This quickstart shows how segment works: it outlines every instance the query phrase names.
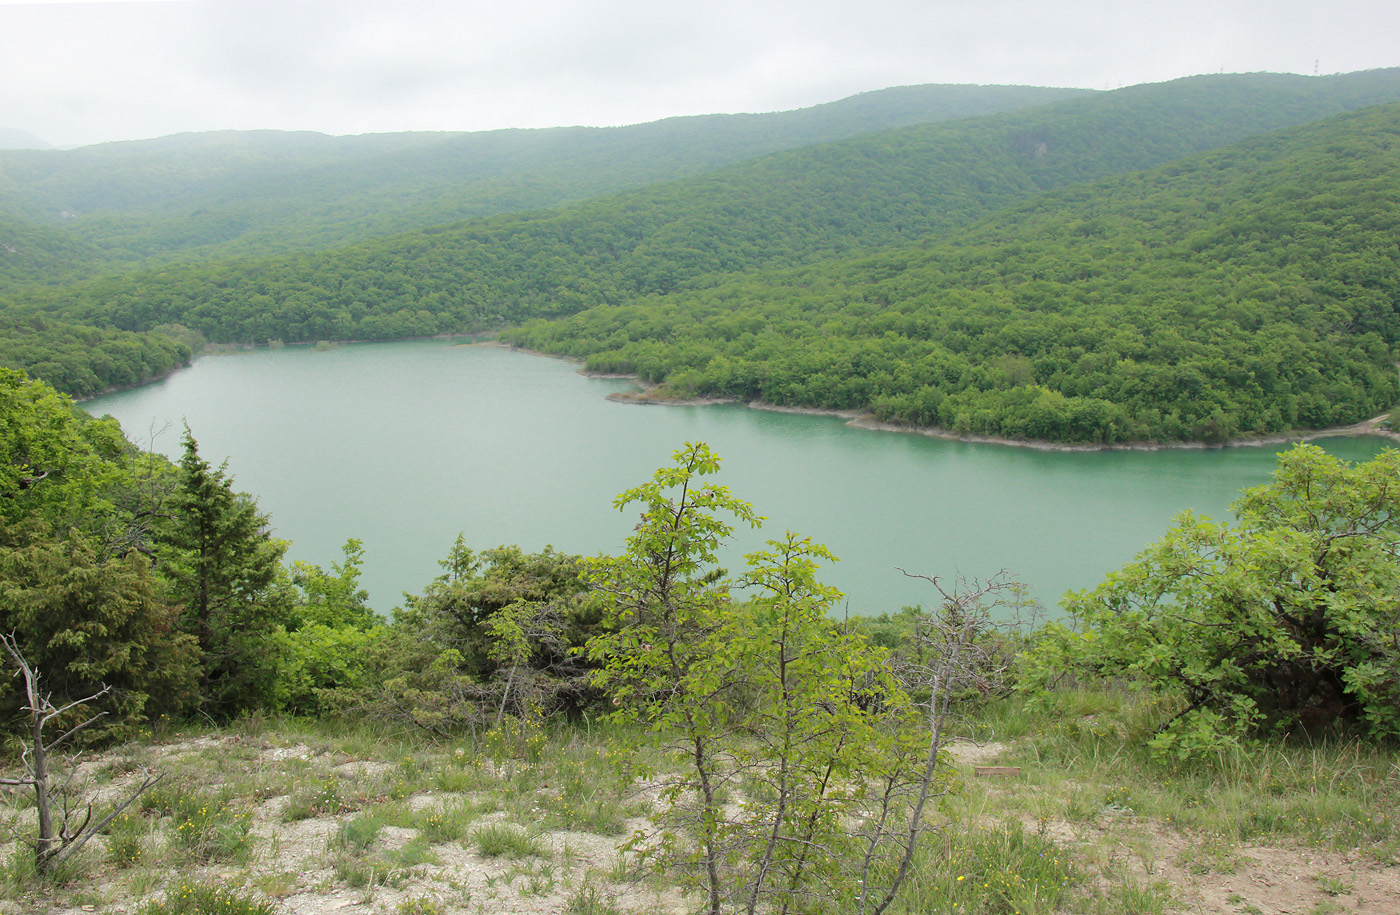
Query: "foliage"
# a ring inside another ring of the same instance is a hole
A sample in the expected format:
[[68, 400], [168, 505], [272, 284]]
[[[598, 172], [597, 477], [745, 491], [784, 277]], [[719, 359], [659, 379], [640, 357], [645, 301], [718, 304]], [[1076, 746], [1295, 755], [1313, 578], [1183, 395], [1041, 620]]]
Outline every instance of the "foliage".
[[92, 419], [73, 407], [71, 400], [43, 382], [30, 380], [23, 372], [0, 367], [0, 455], [0, 536], [7, 542], [22, 542], [24, 522], [37, 519], [62, 530], [72, 528], [93, 533], [115, 508], [114, 491], [131, 482], [126, 460], [130, 448], [114, 421]]
[[199, 456], [197, 443], [186, 428], [177, 489], [171, 500], [171, 517], [163, 532], [162, 568], [173, 601], [181, 606], [181, 626], [198, 640], [205, 670], [201, 679], [202, 702], [207, 713], [228, 716], [242, 709], [276, 706], [279, 634], [288, 618], [288, 595], [276, 586], [285, 543], [274, 539], [251, 497], [234, 492], [225, 466], [215, 469]]
[[[913, 672], [914, 685], [929, 695], [924, 721], [891, 671], [887, 656], [827, 617], [839, 593], [816, 580], [817, 561], [834, 559], [825, 548], [793, 533], [746, 557], [747, 571], [736, 581], [715, 566], [719, 549], [733, 528], [720, 514], [758, 525], [753, 508], [703, 477], [717, 473], [720, 461], [703, 443], [686, 445], [649, 482], [617, 497], [619, 510], [640, 502], [643, 512], [623, 556], [594, 560], [589, 578], [608, 599], [608, 630], [589, 641], [589, 654], [604, 665], [595, 678], [611, 692], [623, 718], [643, 721], [656, 734], [672, 738], [688, 775], [666, 783], [660, 836], [637, 835], [633, 851], [663, 870], [677, 870], [705, 893], [707, 911], [833, 911], [881, 914], [894, 902], [926, 825], [927, 803], [947, 788], [939, 765], [942, 725], [963, 658], [956, 645], [940, 644], [924, 670]], [[759, 595], [743, 605], [730, 597], [735, 587], [755, 587]]]
[[214, 262], [101, 280], [53, 293], [27, 292], [23, 299], [72, 320], [138, 331], [178, 322], [216, 341], [390, 339], [490, 327], [717, 284], [719, 278], [767, 267], [790, 266], [946, 232], [1048, 190], [1158, 165], [1193, 153], [1356, 106], [1396, 100], [1395, 71], [1323, 80], [1281, 77], [1210, 77], [1069, 99], [1040, 109], [939, 124], [924, 124], [778, 153], [686, 178], [613, 194], [553, 210], [511, 213], [376, 239], [330, 251]]
[[294, 630], [306, 625], [317, 624], [332, 628], [371, 628], [377, 621], [374, 611], [367, 606], [368, 593], [358, 586], [364, 554], [362, 541], [351, 538], [342, 547], [344, 562], [332, 563], [330, 573], [312, 564], [300, 561], [294, 562], [290, 572], [291, 581], [297, 590], [297, 609], [287, 625]]
[[1400, 105], [1388, 105], [1265, 137], [1142, 173], [1044, 195], [955, 234], [785, 273], [757, 273], [709, 288], [595, 307], [559, 322], [534, 322], [504, 336], [513, 343], [587, 360], [590, 370], [633, 373], [661, 386], [652, 396], [723, 397], [785, 405], [871, 411], [878, 419], [971, 435], [1100, 443], [1146, 440], [1222, 442], [1242, 435], [1331, 426], [1371, 418], [1398, 399], [1392, 352], [1400, 337], [1393, 301], [1400, 292], [1400, 250], [1394, 241], [1400, 171]]
[[[634, 372], [676, 396], [708, 395], [869, 412], [892, 423], [940, 426], [961, 434], [1109, 443], [1142, 439], [1224, 441], [1236, 436], [1357, 421], [1393, 404], [1397, 393], [1388, 351], [1398, 340], [1388, 299], [1395, 294], [1393, 106], [1326, 122], [1201, 159], [1184, 157], [1343, 110], [1395, 99], [1396, 70], [1318, 80], [1272, 76], [1204, 77], [1071, 99], [1036, 109], [943, 124], [925, 124], [767, 156], [712, 172], [546, 211], [501, 215], [320, 252], [192, 265], [17, 296], [8, 311], [22, 320], [78, 322], [141, 332], [180, 326], [226, 342], [404, 338], [580, 315], [560, 327], [540, 324], [510, 336], [518, 344], [583, 357], [594, 370]], [[1085, 189], [1084, 183], [1173, 162], [1162, 170]], [[788, 275], [771, 270], [820, 264]]]
[[1272, 483], [1247, 491], [1234, 506], [1237, 522], [1233, 528], [1185, 514], [1165, 536], [1093, 591], [1072, 594], [1064, 604], [1079, 632], [1056, 626], [1047, 631], [1035, 659], [1043, 672], [1068, 664], [1101, 676], [1127, 675], [1182, 698], [1186, 708], [1164, 726], [1152, 743], [1163, 754], [1187, 757], [1225, 747], [1250, 731], [1323, 733], [1349, 723], [1378, 738], [1400, 736], [1400, 524], [1400, 453], [1390, 449], [1371, 461], [1354, 465], [1330, 456], [1315, 446], [1301, 445], [1281, 455]]
[[[26, 379], [21, 373], [0, 368], [0, 630], [17, 638], [19, 651], [44, 673], [46, 685], [59, 705], [109, 689], [91, 708], [105, 713], [103, 721], [84, 737], [132, 734], [143, 717], [180, 710], [192, 700], [199, 656], [192, 639], [180, 633], [146, 553], [152, 550], [150, 520], [161, 500], [158, 462], [138, 462], [113, 421], [88, 419], [48, 385]], [[0, 704], [14, 712], [23, 699], [5, 684]]]
[[294, 562], [289, 573], [294, 603], [282, 631], [274, 632], [272, 638], [277, 644], [278, 667], [276, 707], [289, 713], [314, 716], [333, 715], [343, 711], [347, 697], [367, 691], [382, 672], [383, 623], [367, 604], [368, 594], [358, 586], [364, 550], [360, 541], [352, 538], [343, 546], [344, 562], [332, 563], [331, 573], [307, 562]]
[[[175, 613], [163, 602], [148, 559], [138, 554], [102, 559], [91, 539], [74, 531], [62, 539], [43, 532], [19, 547], [0, 547], [0, 625], [19, 640], [27, 657], [45, 673], [45, 684], [55, 697], [69, 700], [92, 695], [106, 686], [112, 689], [92, 706], [107, 715], [86, 737], [129, 737], [146, 718], [187, 708], [195, 701], [200, 655], [194, 639], [178, 630]], [[6, 710], [14, 710], [20, 697], [6, 684], [1, 701]]]
[[[324, 248], [501, 213], [537, 210], [687, 175], [780, 150], [907, 125], [988, 114], [1089, 94], [1086, 90], [1016, 86], [931, 86], [891, 88], [797, 111], [679, 118], [619, 128], [564, 128], [463, 133], [422, 132], [333, 137], [304, 132], [223, 131], [58, 151], [0, 151], [0, 276], [0, 282], [41, 284], [125, 269], [240, 255], [263, 255]], [[1336, 80], [1322, 96], [1331, 96], [1352, 80]], [[1291, 90], [1311, 88], [1299, 78]]]
[[291, 632], [275, 632], [272, 638], [277, 645], [278, 666], [275, 707], [289, 713], [314, 717], [331, 716], [344, 711], [345, 696], [372, 688], [380, 671], [377, 648], [383, 637], [382, 627], [331, 626], [321, 623], [311, 623]]
[[111, 389], [134, 386], [162, 376], [189, 362], [193, 352], [188, 342], [158, 330], [138, 333], [74, 324], [35, 315], [26, 319], [18, 317], [0, 318], [0, 365], [21, 370], [34, 377], [42, 378], [58, 390], [76, 397], [88, 397]]
[[508, 710], [526, 718], [563, 711], [575, 715], [594, 701], [586, 660], [577, 650], [597, 626], [601, 614], [584, 581], [581, 557], [558, 553], [551, 547], [529, 555], [516, 546], [503, 546], [475, 553], [460, 534], [441, 566], [446, 571], [417, 595], [406, 595], [405, 606], [395, 611], [384, 688], [377, 702], [378, 713], [407, 720], [440, 733], [493, 720], [499, 728]]

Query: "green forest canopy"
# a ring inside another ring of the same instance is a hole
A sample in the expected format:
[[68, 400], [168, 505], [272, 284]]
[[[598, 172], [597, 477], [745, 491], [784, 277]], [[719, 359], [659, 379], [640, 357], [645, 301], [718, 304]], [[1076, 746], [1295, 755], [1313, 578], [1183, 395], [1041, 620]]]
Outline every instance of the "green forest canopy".
[[[509, 213], [325, 251], [177, 266], [45, 290], [11, 285], [5, 309], [17, 327], [90, 325], [141, 334], [182, 325], [215, 341], [390, 339], [502, 327], [535, 318], [581, 317], [556, 328], [535, 324], [510, 339], [539, 348], [588, 356], [595, 367], [635, 371], [678, 394], [705, 393], [803, 405], [872, 410], [883, 419], [992, 435], [1097, 442], [1226, 438], [1359, 419], [1395, 400], [1389, 348], [1394, 345], [1389, 125], [1337, 118], [1212, 157], [1188, 157], [1290, 123], [1400, 95], [1400, 70], [1317, 80], [1280, 76], [1204, 77], [1091, 95], [991, 117], [907, 127], [774, 154], [688, 178], [538, 212]], [[78, 393], [125, 382], [123, 373], [78, 370], [71, 348], [51, 358], [31, 332], [12, 361]], [[1345, 168], [1334, 168], [1328, 143], [1345, 149]], [[1123, 175], [1174, 162], [1145, 177]], [[788, 276], [772, 270], [812, 265]]]
[[308, 132], [232, 131], [177, 135], [154, 140], [105, 144], [68, 151], [0, 151], [0, 240], [16, 251], [0, 261], [0, 277], [46, 285], [91, 274], [240, 255], [272, 255], [297, 250], [317, 250], [466, 219], [544, 208], [678, 178], [769, 153], [892, 128], [1030, 107], [1090, 92], [1081, 90], [1002, 86], [929, 86], [887, 89], [797, 111], [679, 118], [618, 128], [566, 128], [455, 133], [409, 133], [332, 137]]
[[638, 373], [673, 396], [720, 396], [798, 406], [872, 410], [880, 419], [976, 434], [1066, 441], [1225, 440], [1238, 435], [1320, 427], [1364, 419], [1396, 402], [1394, 347], [1400, 336], [1400, 105], [1388, 105], [1277, 134], [1146, 172], [1046, 195], [942, 240], [775, 275], [762, 273], [713, 290], [652, 298], [624, 306], [594, 308], [557, 323], [535, 322], [505, 336], [519, 345], [586, 358], [590, 370]]

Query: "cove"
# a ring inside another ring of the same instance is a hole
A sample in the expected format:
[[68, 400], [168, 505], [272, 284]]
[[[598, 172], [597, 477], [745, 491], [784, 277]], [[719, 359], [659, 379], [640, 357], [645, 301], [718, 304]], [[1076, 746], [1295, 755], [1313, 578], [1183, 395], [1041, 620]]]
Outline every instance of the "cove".
[[[942, 577], [986, 577], [1004, 570], [1027, 584], [1051, 612], [1065, 590], [1091, 587], [1163, 533], [1175, 514], [1187, 509], [1222, 520], [1242, 488], [1266, 482], [1282, 445], [1203, 450], [1053, 452], [853, 428], [839, 418], [752, 410], [739, 405], [648, 406], [610, 402], [605, 395], [634, 388], [628, 380], [585, 377], [572, 364], [497, 347], [425, 340], [344, 346], [323, 352], [301, 346], [209, 355], [160, 382], [87, 401], [86, 410], [115, 417], [132, 440], [178, 460], [182, 422], [188, 423], [206, 460], [227, 463], [237, 489], [254, 494], [279, 535], [292, 541], [289, 557], [328, 567], [351, 536], [365, 542], [364, 585], [375, 608], [386, 612], [432, 580], [459, 531], [474, 550], [510, 543], [588, 555], [618, 552], [637, 518], [613, 509], [615, 495], [644, 481], [686, 441], [706, 441], [725, 461], [718, 479], [768, 518], [761, 532], [742, 531], [726, 563], [737, 570], [745, 553], [791, 529], [827, 545], [843, 561], [824, 571], [823, 580], [845, 591], [850, 613], [890, 612], [937, 598], [926, 582], [905, 577], [898, 569]], [[1377, 437], [1324, 439], [1327, 450], [1349, 460], [1368, 460], [1388, 444]]]

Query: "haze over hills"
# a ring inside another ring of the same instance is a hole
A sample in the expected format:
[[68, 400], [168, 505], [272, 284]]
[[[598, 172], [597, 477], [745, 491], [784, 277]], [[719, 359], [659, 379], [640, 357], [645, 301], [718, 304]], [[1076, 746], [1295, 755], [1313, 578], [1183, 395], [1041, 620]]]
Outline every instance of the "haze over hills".
[[1089, 93], [1085, 90], [997, 86], [912, 86], [884, 90], [802, 110], [767, 114], [676, 118], [623, 128], [566, 128], [465, 133], [409, 133], [335, 137], [320, 134], [255, 131], [184, 134], [147, 141], [103, 144], [59, 153], [0, 155], [0, 215], [32, 224], [33, 231], [60, 225], [75, 244], [87, 246], [85, 258], [108, 269], [146, 262], [321, 248], [469, 218], [546, 207], [679, 177], [780, 150], [901, 126], [1018, 109]]
[[[776, 393], [757, 367], [742, 380], [717, 381], [714, 341], [677, 355], [708, 320], [700, 289], [746, 290], [719, 310], [756, 315], [773, 302], [795, 305], [791, 278], [734, 280], [761, 271], [832, 262], [810, 274], [822, 289], [801, 319], [767, 313], [783, 330], [767, 336], [770, 367], [822, 322], [845, 322], [822, 297], [833, 287], [863, 315], [946, 289], [987, 286], [939, 260], [966, 258], [957, 233], [999, 211], [1039, 198], [1042, 210], [1014, 210], [1000, 231], [1010, 232], [1034, 211], [1038, 225], [1087, 225], [1078, 195], [1135, 195], [1169, 208], [1206, 190], [1158, 171], [1149, 185], [1086, 184], [1159, 166], [1285, 127], [1400, 98], [1400, 69], [1319, 78], [1263, 74], [1199, 77], [1068, 98], [998, 114], [860, 133], [870, 128], [986, 104], [1013, 107], [1037, 96], [1032, 89], [909, 87], [783, 115], [675, 119], [635, 128], [336, 138], [307, 134], [197, 135], [76, 151], [94, 159], [2, 156], [12, 227], [34, 244], [0, 257], [0, 275], [9, 277], [7, 312], [145, 333], [160, 325], [185, 324], [218, 341], [381, 339], [488, 328], [632, 304], [626, 318], [592, 318], [517, 338], [641, 372], [674, 388], [832, 407], [871, 408], [893, 421], [946, 423], [993, 434], [1087, 440], [1210, 438], [1350, 416], [1394, 401], [1394, 385], [1374, 373], [1396, 341], [1384, 313], [1357, 333], [1318, 333], [1318, 316], [1341, 307], [1324, 293], [1303, 297], [1285, 335], [1299, 336], [1309, 372], [1343, 371], [1347, 396], [1331, 396], [1332, 412], [1298, 404], [1255, 408], [1231, 392], [1244, 388], [1211, 369], [1205, 411], [1172, 407], [1143, 420], [1106, 386], [1042, 388], [1056, 373], [1035, 363], [1036, 354], [979, 324], [977, 347], [960, 344], [957, 307], [925, 325], [914, 362], [957, 366], [958, 379], [870, 386], [871, 371], [843, 362], [827, 394]], [[889, 255], [910, 284], [895, 297], [856, 255], [913, 242], [935, 252], [914, 271], [907, 252]], [[346, 235], [373, 234], [466, 207], [502, 209], [495, 215], [334, 247]], [[35, 282], [173, 258], [206, 260], [42, 291]], [[18, 211], [56, 205], [60, 190], [108, 209], [47, 226]], [[70, 349], [41, 373], [76, 391], [104, 383]], [[1239, 323], [1213, 358], [1238, 358], [1279, 316], [1266, 307], [1254, 325]], [[1138, 241], [1137, 260], [1093, 266], [1159, 276], [1156, 258], [1182, 259], [1180, 249]], [[1369, 191], [1346, 216], [1387, 225], [1391, 198]], [[1282, 134], [1279, 144], [1350, 143], [1347, 126], [1322, 125], [1319, 134]], [[1081, 401], [1042, 403], [1054, 426], [1005, 419], [1046, 393]], [[1269, 191], [1230, 180], [1239, 193], [1219, 203], [1233, 220]], [[1091, 258], [1081, 244], [1039, 253], [1036, 270]], [[1072, 322], [1036, 324], [1047, 351], [1083, 329]], [[9, 360], [39, 371], [38, 331], [25, 330], [27, 355], [11, 347]], [[306, 248], [321, 243], [327, 250], [228, 260], [228, 251]], [[1228, 231], [1226, 216], [1199, 214], [1193, 233]], [[1243, 262], [1238, 250], [1204, 247], [1197, 261]], [[1304, 198], [1315, 193], [1316, 170], [1288, 178]], [[1148, 283], [1138, 300], [1146, 306], [1177, 299]], [[1032, 362], [997, 376], [986, 366], [1015, 357]], [[627, 346], [595, 330], [626, 323]], [[1365, 168], [1389, 169], [1385, 156], [1368, 147]], [[843, 132], [847, 138], [803, 145], [801, 138]], [[1193, 182], [1215, 167], [1188, 159]], [[1158, 218], [1149, 207], [1124, 238]], [[843, 339], [863, 336], [844, 327], [821, 333]], [[1101, 229], [1108, 244], [1118, 237], [1112, 220]]]
[[5, 127], [0, 127], [0, 150], [26, 150], [30, 149], [49, 150], [54, 148], [51, 144], [29, 132], [15, 128]]
[[386, 339], [513, 323], [526, 318], [569, 314], [591, 306], [719, 283], [728, 274], [765, 267], [794, 265], [944, 233], [1047, 190], [1156, 165], [1378, 96], [1400, 98], [1399, 70], [1321, 82], [1301, 77], [1203, 77], [1106, 93], [1016, 113], [899, 129], [772, 154], [696, 176], [550, 210], [464, 222], [324, 252], [131, 274], [49, 297], [48, 310], [137, 332], [171, 322], [190, 324], [215, 341]]

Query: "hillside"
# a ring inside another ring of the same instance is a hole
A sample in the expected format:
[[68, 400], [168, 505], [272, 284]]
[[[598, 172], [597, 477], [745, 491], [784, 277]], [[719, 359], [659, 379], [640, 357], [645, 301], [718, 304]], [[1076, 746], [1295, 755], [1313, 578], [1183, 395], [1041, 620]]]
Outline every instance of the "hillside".
[[756, 276], [712, 291], [655, 298], [625, 306], [595, 308], [556, 324], [534, 323], [506, 338], [533, 348], [587, 358], [591, 369], [639, 373], [673, 396], [720, 396], [797, 406], [871, 410], [879, 419], [970, 434], [1077, 442], [1226, 440], [1239, 436], [1355, 422], [1395, 404], [1397, 391], [1393, 360], [1400, 327], [1400, 105], [1390, 104], [1271, 135], [1152, 170], [1044, 195], [945, 239], [783, 274]]
[[540, 213], [498, 216], [370, 242], [325, 253], [235, 261], [137, 274], [65, 290], [61, 295], [14, 297], [12, 308], [31, 302], [75, 320], [137, 330], [174, 322], [193, 326], [212, 340], [235, 341], [397, 338], [510, 324], [533, 317], [556, 317], [649, 295], [717, 285], [726, 275], [811, 262], [950, 231], [1048, 190], [1154, 165], [1336, 109], [1346, 97], [1400, 96], [1399, 69], [1315, 84], [1295, 76], [1204, 77], [1121, 90], [1020, 113], [901, 129], [780, 153], [697, 176]]
[[[17, 222], [0, 228], [0, 239], [31, 254], [34, 270], [9, 269], [10, 278], [52, 282], [56, 275], [118, 269], [152, 261], [189, 260], [233, 253], [270, 253], [327, 247], [464, 219], [546, 207], [678, 177], [777, 151], [900, 126], [1013, 110], [1088, 93], [1084, 90], [936, 85], [887, 89], [797, 111], [679, 118], [621, 128], [569, 128], [458, 133], [413, 133], [336, 137], [306, 132], [249, 131], [178, 135], [149, 141], [110, 143], [68, 151], [0, 153], [0, 213]], [[69, 249], [55, 252], [41, 230], [62, 229]]]

